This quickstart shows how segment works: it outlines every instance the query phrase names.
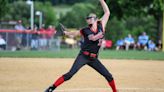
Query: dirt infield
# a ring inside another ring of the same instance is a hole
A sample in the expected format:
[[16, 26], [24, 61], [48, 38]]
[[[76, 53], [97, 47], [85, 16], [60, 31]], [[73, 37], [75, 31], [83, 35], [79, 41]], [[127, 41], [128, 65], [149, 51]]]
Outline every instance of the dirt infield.
[[[0, 92], [43, 92], [47, 86], [48, 86], [53, 83], [53, 81], [61, 75], [67, 72], [70, 68], [74, 60], [75, 59], [58, 59], [36, 58], [0, 58]], [[103, 59], [102, 62], [114, 76], [116, 83], [120, 91], [118, 92], [164, 92], [164, 61], [159, 61], [129, 60], [107, 60]], [[58, 88], [55, 92], [111, 92], [110, 88], [109, 88], [105, 79], [92, 69], [88, 66], [84, 66], [70, 81], [68, 81]]]

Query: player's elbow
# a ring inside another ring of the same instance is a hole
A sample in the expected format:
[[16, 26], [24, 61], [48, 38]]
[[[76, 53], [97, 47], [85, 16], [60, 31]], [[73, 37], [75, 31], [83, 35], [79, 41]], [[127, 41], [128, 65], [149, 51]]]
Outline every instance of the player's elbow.
[[106, 16], [110, 16], [110, 11], [108, 11], [104, 14], [106, 14]]

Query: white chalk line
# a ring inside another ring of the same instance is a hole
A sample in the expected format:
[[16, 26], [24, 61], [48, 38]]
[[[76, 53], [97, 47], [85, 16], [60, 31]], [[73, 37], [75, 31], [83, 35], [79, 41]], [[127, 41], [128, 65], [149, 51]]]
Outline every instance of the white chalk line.
[[[75, 89], [69, 89], [59, 90], [55, 90], [55, 92], [65, 92], [72, 91], [70, 92], [79, 91], [87, 91], [91, 90], [92, 91], [97, 90], [95, 91], [100, 90], [111, 90], [111, 88], [77, 88]], [[140, 91], [138, 90], [144, 91], [148, 90], [155, 91], [163, 91], [164, 92], [164, 88], [118, 88], [118, 90], [130, 90], [128, 91], [133, 90], [137, 90]]]

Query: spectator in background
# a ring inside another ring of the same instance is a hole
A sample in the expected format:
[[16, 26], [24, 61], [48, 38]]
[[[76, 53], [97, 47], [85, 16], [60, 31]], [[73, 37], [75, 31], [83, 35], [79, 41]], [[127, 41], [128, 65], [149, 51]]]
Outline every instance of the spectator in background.
[[[22, 35], [22, 33], [16, 33], [15, 37], [16, 36], [16, 39], [18, 43], [18, 45], [17, 45], [17, 49], [20, 49], [21, 48], [21, 45], [24, 45], [25, 42], [22, 42], [22, 39], [23, 39], [23, 41], [25, 41], [26, 38], [26, 34], [24, 34], [24, 36]], [[17, 24], [15, 25], [15, 30], [18, 30], [18, 31], [25, 31], [26, 30], [25, 27], [22, 25], [22, 20], [18, 20]], [[24, 37], [24, 38], [23, 38]]]
[[37, 30], [37, 26], [35, 24], [33, 35], [32, 33], [31, 42], [31, 50], [37, 50], [39, 46], [37, 45], [39, 45], [38, 36]]
[[155, 51], [156, 50], [156, 46], [154, 42], [151, 40], [149, 40], [148, 45], [148, 51]]
[[136, 45], [135, 47], [135, 42], [133, 36], [132, 38], [131, 34], [128, 34], [127, 38], [126, 36], [124, 40], [125, 46], [125, 50], [129, 50], [129, 48], [131, 48], [135, 49]]
[[56, 31], [55, 26], [54, 28], [51, 24], [46, 31], [47, 35], [46, 33], [47, 43], [48, 48], [50, 48], [51, 47], [53, 38], [56, 33]]
[[6, 42], [3, 38], [1, 34], [0, 36], [0, 50], [6, 50]]
[[142, 35], [139, 36], [138, 39], [137, 45], [138, 49], [142, 49], [143, 48], [145, 50], [147, 50], [147, 45], [149, 40], [149, 36], [145, 33], [147, 32], [143, 32]]
[[156, 51], [161, 51], [162, 49], [162, 41], [160, 40], [159, 39], [156, 45]]
[[116, 50], [124, 49], [124, 40], [123, 39], [119, 39], [118, 41], [117, 39], [116, 46]]
[[46, 50], [47, 49], [47, 45], [46, 32], [46, 28], [45, 30], [44, 25], [41, 26], [43, 27], [39, 29], [39, 46], [40, 50]]

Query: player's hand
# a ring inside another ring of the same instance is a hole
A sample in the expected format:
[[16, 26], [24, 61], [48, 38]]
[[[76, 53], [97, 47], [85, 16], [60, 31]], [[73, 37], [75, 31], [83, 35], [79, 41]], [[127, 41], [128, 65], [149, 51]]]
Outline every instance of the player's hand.
[[97, 34], [99, 38], [103, 38], [104, 36], [103, 32], [100, 32]]
[[69, 35], [69, 32], [65, 31], [63, 31], [64, 35]]

